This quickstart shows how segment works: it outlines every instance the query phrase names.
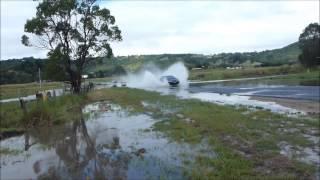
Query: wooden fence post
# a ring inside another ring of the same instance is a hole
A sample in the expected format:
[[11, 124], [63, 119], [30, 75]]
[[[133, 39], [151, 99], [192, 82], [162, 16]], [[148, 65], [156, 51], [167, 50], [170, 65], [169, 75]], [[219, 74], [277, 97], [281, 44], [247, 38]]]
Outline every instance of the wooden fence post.
[[27, 111], [26, 110], [26, 101], [22, 100], [24, 99], [22, 98], [19, 99], [21, 109], [23, 110], [23, 111], [25, 115]]

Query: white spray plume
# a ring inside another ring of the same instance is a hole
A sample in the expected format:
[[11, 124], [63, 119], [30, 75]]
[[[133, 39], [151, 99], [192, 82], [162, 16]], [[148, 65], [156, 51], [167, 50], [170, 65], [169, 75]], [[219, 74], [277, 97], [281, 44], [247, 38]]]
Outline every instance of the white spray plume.
[[171, 75], [177, 78], [180, 82], [179, 86], [182, 87], [187, 87], [188, 85], [188, 71], [187, 69], [182, 62], [177, 62], [166, 69], [162, 70], [154, 66], [148, 66], [137, 73], [133, 74], [128, 74], [127, 76], [120, 78], [123, 79], [121, 80], [126, 82], [128, 87], [140, 88], [147, 89], [155, 89], [161, 87], [169, 86], [168, 83], [159, 81], [162, 75], [163, 76]]

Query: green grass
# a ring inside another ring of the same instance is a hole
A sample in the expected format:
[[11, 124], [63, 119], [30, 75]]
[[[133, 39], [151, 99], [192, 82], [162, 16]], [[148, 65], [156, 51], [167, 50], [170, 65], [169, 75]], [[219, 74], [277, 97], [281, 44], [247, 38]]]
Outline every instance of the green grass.
[[263, 67], [238, 69], [211, 69], [195, 70], [191, 70], [190, 73], [189, 79], [192, 80], [214, 80], [227, 79], [240, 78], [257, 77], [261, 76], [278, 75], [297, 73], [304, 71], [302, 67], [295, 65], [290, 66], [286, 65], [282, 66], [272, 67]]
[[311, 85], [320, 86], [320, 69], [314, 69], [310, 71], [308, 71], [306, 70], [302, 72], [295, 74], [290, 74], [286, 76], [278, 77], [271, 78], [263, 80], [263, 82], [268, 83], [287, 84], [300, 85], [304, 85], [306, 86]]
[[0, 119], [1, 123], [0, 124], [0, 128], [4, 129], [5, 128], [15, 128], [20, 127], [22, 116], [23, 118], [23, 111], [22, 111], [18, 102], [11, 102], [9, 103], [0, 103]]
[[[0, 85], [0, 99], [4, 99], [20, 97], [34, 94], [38, 91], [40, 90], [39, 84], [37, 83], [28, 83], [26, 84], [16, 84]], [[62, 88], [63, 86], [63, 84], [59, 82], [50, 82], [46, 83], [43, 83], [42, 86], [41, 90], [47, 90], [57, 88]]]
[[0, 103], [0, 126], [1, 132], [8, 130], [14, 130], [23, 128], [27, 127], [38, 126], [50, 126], [54, 124], [59, 124], [67, 121], [71, 121], [77, 119], [81, 116], [81, 108], [85, 100], [85, 96], [66, 95], [64, 96], [57, 97], [44, 102], [30, 101], [26, 103], [27, 111], [25, 115], [23, 111], [20, 107], [19, 102]]

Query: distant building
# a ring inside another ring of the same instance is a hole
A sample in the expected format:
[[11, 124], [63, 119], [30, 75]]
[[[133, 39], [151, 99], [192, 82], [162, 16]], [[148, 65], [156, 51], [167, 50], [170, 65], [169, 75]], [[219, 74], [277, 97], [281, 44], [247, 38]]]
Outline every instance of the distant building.
[[237, 66], [235, 67], [226, 67], [226, 69], [231, 70], [242, 69], [242, 67], [241, 66]]

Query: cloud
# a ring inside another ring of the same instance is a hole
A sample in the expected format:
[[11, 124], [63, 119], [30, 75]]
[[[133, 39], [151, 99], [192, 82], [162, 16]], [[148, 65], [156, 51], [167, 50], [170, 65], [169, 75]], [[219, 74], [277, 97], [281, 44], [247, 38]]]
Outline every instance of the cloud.
[[38, 2], [28, 1], [1, 1], [1, 60], [10, 58], [31, 57], [29, 56], [40, 57], [45, 57], [46, 53], [45, 51], [34, 48], [26, 47], [22, 45], [21, 41], [21, 37], [24, 33], [24, 25], [27, 19], [29, 19], [35, 16], [35, 10]]
[[202, 53], [209, 54], [223, 52], [246, 51], [259, 51], [267, 49], [279, 48], [296, 41], [303, 29], [308, 23], [317, 21], [319, 9], [316, 1], [283, 1], [279, 2], [245, 1], [236, 2], [208, 1], [195, 1], [189, 2], [181, 1], [169, 2], [165, 1], [155, 2], [124, 2], [105, 3], [105, 7], [109, 8], [116, 17], [120, 28], [124, 31], [123, 35], [124, 41], [119, 44], [114, 45], [116, 53], [120, 55], [131, 54], [148, 54], [171, 53]]
[[[122, 31], [124, 41], [111, 44], [116, 55], [152, 54], [169, 53], [197, 53], [210, 54], [224, 52], [261, 51], [267, 49], [280, 48], [293, 42], [297, 41], [299, 35], [308, 23], [318, 22], [319, 5], [318, 1], [213, 1], [105, 1], [101, 1], [99, 5], [109, 9], [116, 18], [116, 22]], [[36, 2], [12, 1], [1, 1], [1, 59], [26, 56], [45, 57], [46, 52], [42, 50], [25, 47], [21, 44], [20, 39], [23, 32], [23, 27], [27, 18], [31, 18], [35, 13]]]

